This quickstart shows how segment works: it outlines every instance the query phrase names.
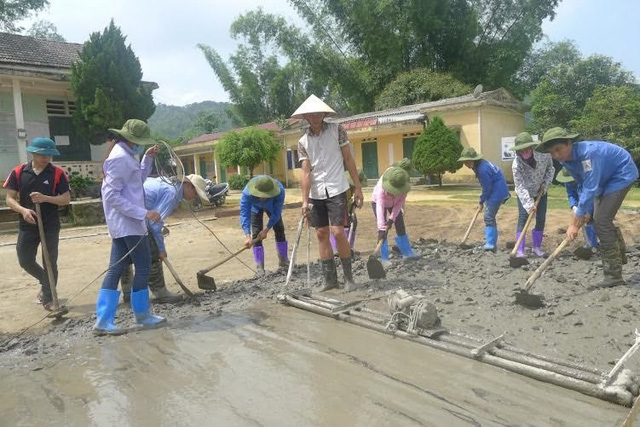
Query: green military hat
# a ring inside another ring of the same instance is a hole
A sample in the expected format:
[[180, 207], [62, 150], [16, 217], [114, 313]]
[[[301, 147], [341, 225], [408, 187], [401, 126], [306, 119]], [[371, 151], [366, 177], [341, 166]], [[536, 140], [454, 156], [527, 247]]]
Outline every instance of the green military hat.
[[518, 151], [537, 146], [538, 142], [534, 141], [530, 133], [526, 132], [521, 132], [516, 136], [515, 141], [515, 145], [509, 151]]
[[556, 179], [558, 182], [563, 184], [573, 182], [575, 181], [573, 177], [565, 167], [564, 166], [558, 174], [557, 173]]
[[570, 133], [563, 128], [559, 127], [555, 127], [546, 131], [543, 136], [542, 142], [536, 147], [536, 151], [542, 152], [546, 153], [551, 142], [555, 140], [572, 140], [576, 139], [580, 135], [577, 133]]
[[382, 178], [382, 186], [385, 191], [393, 195], [405, 194], [409, 192], [411, 186], [410, 183], [410, 178], [408, 172], [399, 167], [391, 167], [384, 172]]
[[[357, 169], [359, 180], [362, 187], [366, 187], [367, 185], [367, 177], [364, 172], [364, 170], [359, 168], [360, 169]], [[348, 182], [351, 187], [355, 187], [355, 183], [354, 183], [348, 170], [344, 172], [346, 178]]]
[[156, 141], [151, 138], [149, 125], [142, 120], [134, 119], [129, 119], [124, 124], [121, 129], [110, 128], [109, 131], [123, 138], [128, 141], [137, 145], [151, 145], [156, 144]]
[[413, 165], [411, 160], [406, 157], [393, 164], [393, 166], [398, 167], [399, 167], [410, 173], [413, 169]]
[[482, 154], [478, 154], [474, 148], [470, 147], [467, 147], [462, 150], [461, 157], [457, 160], [460, 162], [470, 161], [474, 161], [482, 159]]
[[247, 189], [252, 196], [260, 198], [270, 198], [278, 196], [281, 192], [280, 186], [278, 185], [278, 181], [271, 177], [266, 175], [262, 175], [252, 178], [247, 185]]

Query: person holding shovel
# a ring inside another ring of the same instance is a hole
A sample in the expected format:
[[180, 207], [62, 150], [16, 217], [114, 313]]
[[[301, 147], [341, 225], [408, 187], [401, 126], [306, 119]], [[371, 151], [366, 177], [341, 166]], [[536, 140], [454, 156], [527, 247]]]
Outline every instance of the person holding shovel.
[[[131, 306], [136, 323], [149, 327], [165, 322], [163, 317], [151, 315], [148, 282], [151, 259], [146, 221], [159, 222], [162, 218], [158, 211], [148, 210], [145, 206], [143, 183], [152, 169], [153, 159], [159, 149], [150, 135], [150, 128], [143, 120], [131, 119], [126, 121], [121, 129], [108, 129], [118, 138], [103, 166], [102, 199], [108, 231], [112, 239], [111, 255], [108, 269], [99, 292], [96, 304], [96, 321], [93, 332], [99, 335], [123, 333], [115, 325], [114, 321], [120, 293], [117, 289], [119, 280], [127, 266], [133, 261], [135, 268], [131, 296]], [[153, 145], [146, 152], [140, 164], [136, 157], [146, 145]]]
[[567, 229], [566, 236], [571, 242], [575, 239], [580, 228], [588, 222], [591, 216], [589, 212], [590, 206], [594, 207], [594, 225], [600, 244], [600, 251], [602, 259], [604, 279], [593, 287], [611, 287], [625, 284], [622, 274], [622, 265], [626, 263], [625, 244], [622, 234], [613, 221], [626, 195], [633, 184], [638, 178], [638, 170], [630, 154], [620, 146], [606, 141], [588, 141], [574, 142], [579, 135], [571, 133], [560, 127], [554, 127], [545, 132], [542, 143], [536, 147], [536, 151], [547, 152], [564, 166], [580, 188], [578, 205], [572, 220]]
[[[547, 191], [553, 180], [555, 171], [550, 154], [537, 152], [532, 149], [538, 144], [528, 132], [522, 132], [515, 137], [515, 146], [511, 149], [517, 153], [512, 165], [513, 176], [518, 203], [518, 220], [516, 232], [516, 242], [518, 242], [528, 217], [534, 211], [536, 220], [535, 226], [531, 233], [532, 243], [532, 252], [539, 257], [545, 256], [542, 246], [547, 207]], [[525, 248], [526, 237], [522, 237], [518, 246], [516, 256], [522, 258], [526, 257]], [[535, 199], [541, 196], [536, 207]]]
[[372, 208], [377, 221], [378, 233], [378, 242], [383, 241], [380, 250], [381, 261], [384, 267], [390, 266], [389, 253], [389, 248], [387, 238], [390, 227], [395, 224], [396, 233], [395, 242], [404, 259], [416, 259], [421, 257], [415, 253], [411, 247], [409, 239], [406, 233], [404, 218], [402, 210], [405, 203], [407, 194], [411, 188], [409, 175], [406, 170], [400, 167], [391, 167], [386, 170], [378, 181], [372, 192]]
[[[345, 237], [346, 235], [352, 252], [353, 253], [357, 229], [357, 216], [355, 212], [355, 206], [353, 197], [355, 189], [355, 185], [348, 171], [344, 171], [344, 175], [349, 183], [349, 188], [347, 191], [347, 218], [344, 227]], [[358, 175], [362, 187], [366, 186], [367, 177], [362, 169], [358, 169]], [[336, 240], [331, 233], [330, 238], [331, 244], [334, 254], [338, 253]]]
[[[563, 168], [556, 177], [557, 181], [565, 186], [566, 191], [569, 202], [570, 208], [575, 215], [579, 201], [579, 195], [581, 190], [576, 183], [574, 179], [566, 168]], [[593, 204], [586, 210], [591, 218], [589, 222], [585, 224], [584, 228], [587, 242], [586, 243], [585, 248], [590, 250], [599, 248], [596, 232], [593, 223], [593, 211], [594, 213]]]
[[48, 311], [53, 311], [53, 300], [46, 265], [43, 259], [44, 268], [37, 263], [36, 259], [38, 247], [41, 243], [35, 208], [35, 203], [40, 203], [42, 220], [45, 236], [45, 243], [48, 249], [54, 280], [57, 284], [58, 270], [57, 266], [60, 224], [58, 207], [70, 204], [70, 189], [67, 177], [64, 171], [51, 163], [53, 156], [61, 154], [56, 148], [53, 140], [45, 137], [39, 137], [32, 140], [25, 151], [32, 153], [32, 160], [13, 169], [3, 186], [6, 190], [6, 205], [16, 212], [20, 214], [18, 235], [16, 249], [19, 263], [22, 268], [39, 282], [41, 287], [37, 298], [39, 303]]
[[[282, 213], [285, 197], [285, 189], [281, 182], [267, 175], [259, 175], [252, 178], [243, 189], [240, 204], [240, 223], [245, 235], [245, 247], [253, 247], [253, 253], [258, 275], [264, 275], [264, 253], [263, 240], [267, 238], [269, 230], [273, 229], [275, 234], [275, 244], [279, 262], [279, 267], [287, 267], [289, 263], [288, 254], [288, 243], [286, 239], [284, 224], [282, 218]], [[269, 219], [265, 227], [262, 219], [265, 212]]]
[[463, 162], [466, 167], [473, 170], [480, 183], [482, 188], [482, 192], [479, 199], [479, 210], [484, 209], [485, 233], [485, 250], [495, 252], [497, 248], [498, 231], [496, 217], [498, 211], [501, 205], [505, 203], [510, 197], [506, 181], [502, 172], [497, 166], [486, 160], [471, 147], [468, 147], [462, 150], [461, 156], [458, 161]]
[[324, 121], [326, 117], [337, 113], [315, 95], [311, 95], [290, 117], [307, 120], [309, 127], [298, 141], [298, 151], [302, 169], [301, 183], [302, 197], [302, 215], [310, 219], [311, 226], [315, 227], [319, 245], [319, 251], [325, 283], [320, 287], [320, 292], [338, 287], [336, 266], [334, 260], [329, 235], [334, 235], [344, 275], [345, 290], [350, 291], [355, 289], [352, 272], [351, 249], [344, 233], [344, 226], [347, 214], [347, 192], [349, 185], [344, 173], [346, 167], [354, 183], [354, 202], [357, 208], [361, 207], [363, 199], [362, 189], [354, 159], [350, 151], [347, 133], [341, 125]]
[[[161, 219], [156, 222], [147, 221], [147, 230], [152, 239], [149, 239], [151, 261], [148, 286], [156, 303], [169, 303], [181, 300], [182, 296], [171, 293], [166, 287], [164, 278], [163, 263], [167, 256], [163, 233], [164, 219], [170, 216], [183, 199], [189, 201], [193, 200], [198, 197], [205, 202], [209, 200], [205, 191], [206, 183], [202, 176], [193, 174], [185, 177], [181, 186], [162, 177], [148, 178], [143, 183], [146, 210], [155, 211], [160, 214]], [[127, 304], [130, 300], [133, 275], [131, 264], [124, 271], [120, 281], [122, 290], [123, 299]]]

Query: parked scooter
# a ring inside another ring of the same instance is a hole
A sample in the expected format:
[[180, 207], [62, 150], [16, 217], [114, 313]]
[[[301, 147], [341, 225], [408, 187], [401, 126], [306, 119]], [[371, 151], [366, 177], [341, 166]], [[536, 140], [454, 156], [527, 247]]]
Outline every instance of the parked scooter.
[[[205, 187], [205, 191], [211, 208], [215, 208], [223, 205], [226, 201], [226, 196], [228, 195], [229, 187], [229, 183], [223, 183], [217, 184], [209, 179], [205, 179], [206, 186]], [[200, 198], [194, 198], [193, 205], [195, 210], [200, 210], [204, 208], [204, 206]]]

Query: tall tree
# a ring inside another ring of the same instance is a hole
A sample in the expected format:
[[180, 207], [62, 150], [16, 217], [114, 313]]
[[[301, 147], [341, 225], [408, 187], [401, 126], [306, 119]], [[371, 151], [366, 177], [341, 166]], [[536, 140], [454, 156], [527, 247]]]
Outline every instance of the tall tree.
[[48, 21], [44, 20], [39, 20], [32, 25], [26, 34], [29, 36], [40, 39], [52, 41], [64, 42], [66, 41], [64, 37], [58, 33], [57, 28], [54, 24]]
[[76, 96], [76, 109], [74, 120], [80, 131], [94, 144], [103, 144], [106, 130], [114, 127], [119, 128], [126, 119], [133, 118], [147, 120], [153, 113], [155, 109], [150, 86], [142, 84], [142, 72], [140, 64], [130, 45], [125, 44], [126, 38], [112, 20], [102, 33], [97, 32], [92, 34], [80, 53], [80, 60], [73, 64], [71, 70], [71, 85]]
[[248, 168], [252, 178], [254, 168], [263, 162], [276, 160], [278, 153], [282, 148], [282, 144], [275, 139], [271, 131], [261, 130], [254, 127], [252, 127], [239, 131], [233, 131], [226, 134], [216, 145], [215, 150], [218, 158], [221, 164], [226, 167], [235, 166], [239, 166]]
[[454, 172], [459, 169], [460, 165], [457, 160], [463, 148], [456, 133], [447, 127], [441, 117], [435, 115], [429, 124], [416, 141], [411, 160], [415, 169], [426, 177], [429, 174], [437, 174], [439, 186], [442, 186], [442, 174], [446, 172]]
[[376, 109], [379, 110], [432, 101], [471, 93], [472, 87], [457, 80], [449, 74], [434, 72], [425, 68], [418, 68], [398, 75], [396, 79], [389, 84], [384, 89], [376, 99]]
[[23, 30], [23, 28], [17, 25], [16, 22], [29, 17], [32, 13], [40, 11], [49, 5], [49, 0], [3, 0], [0, 4], [0, 30], [10, 32], [19, 32]]
[[608, 57], [601, 55], [592, 55], [573, 64], [561, 64], [551, 69], [532, 93], [533, 98], [531, 111], [533, 116], [532, 127], [535, 132], [543, 132], [547, 129], [555, 126], [570, 127], [571, 121], [580, 117], [589, 99], [593, 94], [596, 88], [600, 86], [625, 86], [635, 83], [635, 79], [632, 73], [622, 68], [621, 64]]

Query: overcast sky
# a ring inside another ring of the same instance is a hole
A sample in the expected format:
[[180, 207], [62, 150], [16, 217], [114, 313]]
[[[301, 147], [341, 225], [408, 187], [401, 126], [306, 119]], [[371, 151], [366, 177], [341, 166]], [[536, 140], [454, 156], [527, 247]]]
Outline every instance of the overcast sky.
[[[174, 105], [184, 105], [205, 100], [228, 101], [228, 97], [196, 44], [203, 43], [212, 46], [226, 60], [234, 50], [237, 42], [229, 37], [229, 26], [238, 15], [261, 6], [266, 12], [283, 15], [293, 22], [302, 23], [286, 0], [188, 0], [176, 1], [154, 0], [50, 0], [51, 6], [34, 19], [51, 21], [68, 42], [84, 43], [92, 32], [103, 30], [112, 18], [122, 30], [141, 62], [145, 80], [157, 82], [160, 88], [153, 92], [156, 102]], [[640, 81], [640, 58], [637, 45], [640, 40], [640, 26], [636, 23], [640, 16], [640, 0], [563, 0], [558, 8], [556, 20], [544, 24], [544, 31], [552, 41], [571, 39], [576, 41], [583, 54], [601, 53], [612, 57], [626, 68], [633, 71]]]

